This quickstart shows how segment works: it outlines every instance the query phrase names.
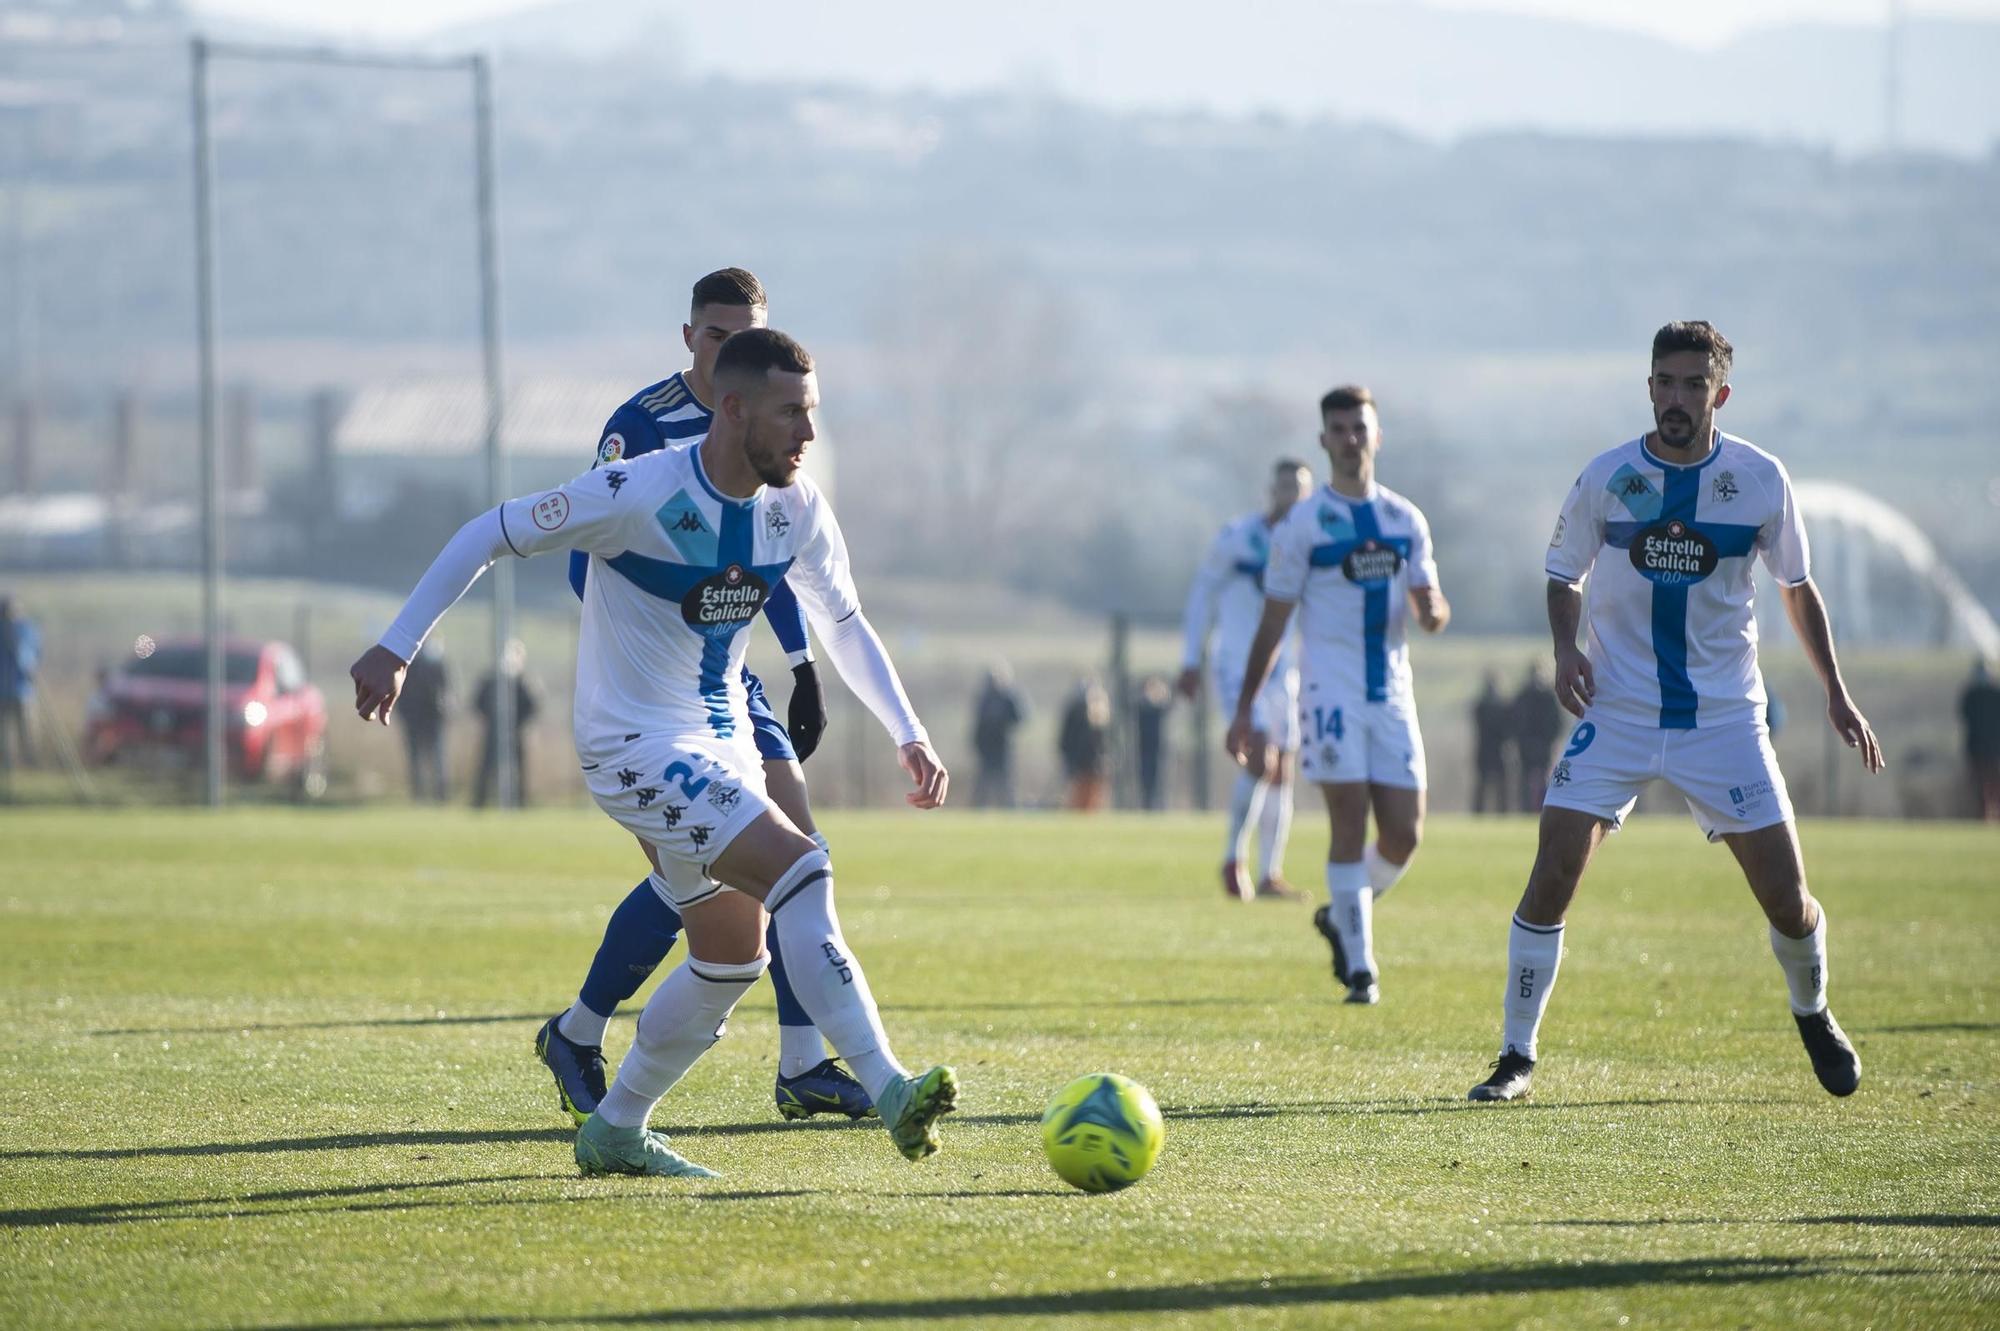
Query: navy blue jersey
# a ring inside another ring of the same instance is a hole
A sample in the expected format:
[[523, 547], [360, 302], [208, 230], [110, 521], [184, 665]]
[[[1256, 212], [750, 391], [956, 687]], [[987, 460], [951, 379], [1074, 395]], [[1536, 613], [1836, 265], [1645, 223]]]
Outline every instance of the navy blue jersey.
[[[700, 402], [686, 383], [685, 372], [680, 372], [642, 390], [615, 411], [605, 425], [593, 466], [626, 460], [663, 448], [696, 442], [706, 436], [714, 413]], [[811, 658], [805, 615], [790, 587], [781, 578], [770, 589], [763, 612], [793, 666]], [[569, 576], [572, 588], [581, 599], [587, 578], [589, 557], [581, 551], [571, 551]]]

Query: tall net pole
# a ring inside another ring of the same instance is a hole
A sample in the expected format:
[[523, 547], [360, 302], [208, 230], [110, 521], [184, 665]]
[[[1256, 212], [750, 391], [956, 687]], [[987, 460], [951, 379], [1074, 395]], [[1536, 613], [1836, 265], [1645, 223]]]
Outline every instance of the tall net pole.
[[[501, 447], [504, 410], [498, 306], [498, 264], [490, 66], [483, 54], [470, 57], [475, 115], [475, 170], [486, 418], [484, 446], [488, 506], [499, 506], [508, 496], [505, 457]], [[496, 797], [499, 808], [513, 808], [520, 802], [515, 744], [516, 680], [509, 668], [508, 648], [513, 635], [514, 570], [511, 560], [500, 560], [492, 570], [492, 630], [495, 686], [492, 711]]]
[[191, 40], [191, 87], [193, 132], [199, 400], [199, 475], [202, 528], [202, 597], [205, 655], [204, 721], [203, 725], [204, 801], [209, 807], [221, 807], [225, 791], [224, 645], [222, 638], [221, 572], [222, 532], [221, 478], [217, 455], [214, 325], [214, 251], [213, 166], [208, 90], [211, 47], [204, 38]]

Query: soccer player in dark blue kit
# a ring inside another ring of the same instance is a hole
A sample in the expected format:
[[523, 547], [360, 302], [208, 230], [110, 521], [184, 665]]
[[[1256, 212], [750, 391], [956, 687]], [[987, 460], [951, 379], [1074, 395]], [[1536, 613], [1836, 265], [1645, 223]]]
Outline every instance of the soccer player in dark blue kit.
[[[607, 1087], [601, 1043], [609, 1018], [650, 976], [674, 946], [683, 926], [667, 886], [647, 876], [616, 909], [575, 1003], [543, 1025], [536, 1038], [536, 1051], [555, 1077], [561, 1106], [579, 1125], [594, 1112]], [[605, 427], [595, 459], [601, 465], [699, 441], [708, 433], [715, 399], [710, 376], [718, 350], [731, 333], [767, 324], [766, 296], [757, 278], [746, 270], [728, 267], [696, 282], [683, 338], [693, 358], [691, 367], [641, 391], [614, 412]], [[784, 724], [774, 716], [758, 677], [744, 669], [753, 732], [771, 798], [796, 826], [827, 848], [812, 819], [801, 764], [815, 750], [826, 722], [824, 693], [814, 664], [803, 611], [782, 579], [771, 588], [764, 612], [793, 668], [795, 683]], [[874, 1112], [866, 1092], [826, 1051], [824, 1042], [788, 984], [774, 928], [767, 942], [781, 1036], [780, 1063], [775, 1093], [778, 1110], [788, 1120], [835, 1112], [855, 1118]], [[576, 551], [571, 556], [570, 583], [582, 597], [589, 557]]]

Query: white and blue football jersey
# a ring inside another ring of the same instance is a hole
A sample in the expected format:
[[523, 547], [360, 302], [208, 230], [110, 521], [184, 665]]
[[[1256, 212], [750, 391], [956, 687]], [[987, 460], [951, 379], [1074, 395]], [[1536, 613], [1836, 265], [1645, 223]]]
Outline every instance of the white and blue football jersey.
[[499, 510], [506, 541], [521, 556], [570, 547], [590, 555], [579, 641], [574, 723], [580, 749], [618, 740], [634, 732], [733, 736], [745, 728], [746, 701], [742, 667], [748, 641], [742, 630], [758, 615], [773, 587], [785, 580], [817, 623], [828, 627], [859, 610], [843, 537], [826, 501], [808, 476], [785, 488], [767, 486], [741, 501], [718, 493], [702, 469], [698, 447], [682, 446], [603, 464], [556, 489], [510, 501]]
[[1336, 698], [1375, 702], [1414, 696], [1406, 642], [1409, 588], [1436, 586], [1437, 576], [1428, 524], [1415, 504], [1385, 487], [1371, 485], [1367, 499], [1348, 498], [1325, 485], [1296, 505], [1274, 529], [1264, 587], [1267, 597], [1297, 603], [1304, 678]]
[[1550, 578], [1574, 585], [1588, 577], [1588, 655], [1595, 675], [1594, 711], [1665, 729], [1686, 729], [1759, 716], [1766, 696], [1756, 658], [1757, 628], [1753, 607], [1753, 558], [1761, 558], [1778, 582], [1793, 587], [1810, 574], [1809, 548], [1787, 474], [1776, 458], [1744, 440], [1718, 432], [1708, 457], [1695, 465], [1675, 465], [1655, 457], [1641, 437], [1601, 454], [1585, 467], [1563, 507], [1551, 539], [1545, 568]]
[[[1214, 658], [1220, 670], [1225, 662], [1240, 675], [1262, 615], [1265, 574], [1269, 559], [1272, 526], [1261, 512], [1244, 516], [1224, 527], [1211, 545], [1193, 580], [1184, 613], [1184, 667], [1198, 668], [1202, 665], [1211, 634], [1214, 638]], [[1281, 643], [1273, 668], [1274, 675], [1296, 668], [1295, 633], [1288, 631]]]

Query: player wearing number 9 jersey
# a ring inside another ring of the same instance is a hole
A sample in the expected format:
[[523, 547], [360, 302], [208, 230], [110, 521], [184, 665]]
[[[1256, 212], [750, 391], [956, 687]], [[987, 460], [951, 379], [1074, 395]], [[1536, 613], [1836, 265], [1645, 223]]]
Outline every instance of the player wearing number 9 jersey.
[[[1315, 914], [1315, 925], [1332, 949], [1334, 974], [1353, 1004], [1379, 1001], [1378, 970], [1373, 948], [1372, 907], [1404, 874], [1421, 836], [1426, 779], [1405, 637], [1411, 617], [1429, 632], [1441, 631], [1451, 613], [1439, 586], [1428, 523], [1413, 503], [1374, 481], [1382, 430], [1372, 393], [1356, 385], [1331, 390], [1321, 401], [1322, 437], [1332, 465], [1330, 484], [1297, 504], [1272, 532], [1263, 616], [1245, 668], [1245, 697], [1262, 681], [1295, 606], [1300, 619], [1300, 771], [1321, 786], [1329, 813], [1328, 904]], [[1240, 704], [1229, 742], [1238, 755], [1248, 735], [1248, 712]], [[1377, 822], [1377, 840], [1365, 842], [1371, 808]]]
[[[1789, 799], [1768, 735], [1753, 602], [1753, 565], [1760, 560], [1776, 579], [1789, 617], [1827, 690], [1829, 720], [1873, 772], [1882, 766], [1879, 744], [1842, 684], [1823, 603], [1811, 579], [1808, 544], [1786, 470], [1771, 454], [1714, 428], [1715, 414], [1729, 398], [1733, 348], [1711, 324], [1698, 321], [1667, 324], [1654, 337], [1649, 385], [1656, 429], [1594, 458], [1573, 486], [1551, 537], [1546, 566], [1559, 700], [1580, 719], [1548, 782], [1538, 854], [1511, 928], [1501, 1056], [1471, 1099], [1505, 1101], [1527, 1094], [1538, 1054], [1537, 1035], [1560, 963], [1565, 915], [1587, 862], [1606, 834], [1619, 828], [1645, 783], [1662, 778], [1681, 792], [1703, 833], [1730, 846], [1769, 922], [1769, 942], [1786, 978], [1793, 1014], [1819, 1080], [1830, 1093], [1846, 1096], [1858, 1086], [1861, 1063], [1826, 1005], [1826, 916], [1807, 887]], [[1576, 646], [1585, 579], [1590, 582], [1587, 655]]]

